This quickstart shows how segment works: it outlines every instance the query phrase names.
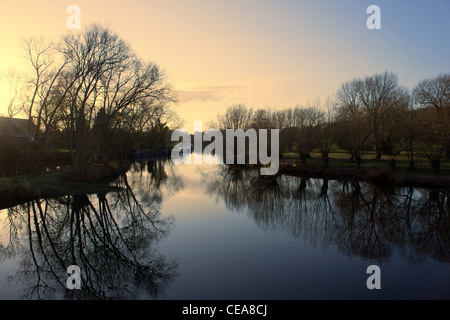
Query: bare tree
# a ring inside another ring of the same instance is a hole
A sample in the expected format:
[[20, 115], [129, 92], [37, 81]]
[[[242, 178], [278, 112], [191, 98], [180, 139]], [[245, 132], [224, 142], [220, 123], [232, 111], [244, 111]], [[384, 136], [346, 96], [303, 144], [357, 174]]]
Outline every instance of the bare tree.
[[415, 147], [414, 143], [418, 140], [420, 136], [420, 132], [418, 127], [420, 123], [419, 121], [418, 106], [412, 97], [411, 98], [408, 107], [403, 114], [402, 119], [396, 124], [400, 127], [401, 133], [400, 144], [407, 154], [409, 163], [409, 170], [415, 171]]
[[352, 81], [344, 83], [338, 91], [336, 95], [338, 109], [337, 110], [337, 122], [336, 139], [339, 144], [351, 154], [351, 160], [356, 162], [357, 167], [359, 167], [361, 160], [361, 152], [364, 148], [367, 141], [370, 135], [370, 130], [367, 129], [366, 121], [363, 108], [360, 104], [358, 96], [358, 80], [352, 80]]
[[358, 99], [363, 107], [370, 121], [370, 128], [374, 141], [376, 152], [376, 158], [377, 160], [381, 159], [383, 148], [383, 123], [385, 116], [389, 114], [389, 106], [395, 105], [400, 89], [398, 82], [398, 77], [392, 73], [385, 72], [382, 74], [377, 74], [367, 77], [363, 80], [356, 80], [356, 86], [358, 95]]
[[52, 43], [47, 43], [42, 39], [33, 38], [24, 41], [24, 45], [26, 50], [27, 58], [33, 68], [34, 76], [28, 80], [28, 84], [32, 93], [28, 103], [24, 110], [28, 117], [27, 146], [27, 162], [30, 170], [31, 162], [31, 141], [30, 137], [33, 124], [33, 112], [43, 86], [48, 82], [48, 74], [50, 71], [53, 64], [50, 53], [52, 50]]
[[276, 119], [274, 119], [273, 114], [270, 110], [261, 109], [257, 109], [254, 113], [253, 115], [253, 119], [251, 125], [251, 127], [258, 130], [259, 129], [268, 129], [272, 128], [276, 126]]
[[13, 118], [22, 112], [26, 103], [26, 98], [22, 94], [23, 86], [22, 77], [16, 72], [12, 70], [5, 75], [5, 77], [8, 82], [10, 93], [10, 98], [7, 104], [7, 114], [9, 118]]
[[245, 105], [239, 104], [228, 107], [224, 115], [219, 115], [217, 121], [210, 124], [211, 127], [222, 130], [229, 129], [235, 129], [233, 130], [241, 129], [245, 130], [250, 129], [254, 115], [254, 110], [251, 108], [247, 108]]
[[[64, 56], [71, 71], [77, 75], [76, 80], [69, 94], [65, 108], [74, 176], [83, 177], [88, 161], [92, 156], [94, 144], [101, 145], [103, 150], [107, 148], [113, 144], [112, 137], [117, 138], [113, 133], [117, 130], [130, 130], [130, 124], [136, 124], [130, 118], [142, 116], [149, 110], [153, 113], [165, 103], [175, 101], [171, 86], [166, 83], [164, 74], [160, 71], [159, 67], [151, 63], [144, 63], [138, 59], [129, 46], [115, 34], [105, 27], [96, 24], [91, 26], [83, 34], [70, 34], [64, 37], [60, 51]], [[103, 125], [96, 127], [97, 139], [92, 139], [95, 120], [99, 110], [103, 110]]]
[[[30, 171], [32, 164], [36, 163], [39, 158], [41, 148], [45, 143], [48, 131], [54, 126], [53, 119], [63, 104], [68, 93], [77, 77], [77, 73], [71, 73], [67, 69], [67, 61], [58, 55], [57, 49], [55, 45], [39, 38], [32, 38], [24, 41], [26, 52], [26, 57], [32, 67], [33, 73], [31, 77], [26, 80], [26, 86], [25, 91], [31, 93], [23, 105], [24, 112], [28, 115], [29, 123], [28, 129], [27, 156], [27, 160]], [[44, 134], [40, 137], [42, 128], [44, 128]], [[34, 125], [34, 132], [31, 131]], [[66, 75], [71, 74], [71, 78]]]
[[439, 117], [438, 118], [441, 134], [441, 140], [444, 148], [444, 152], [447, 158], [450, 158], [449, 122], [450, 96], [450, 73], [442, 74], [437, 77], [420, 81], [415, 88], [413, 93], [417, 102], [426, 108], [431, 107], [435, 109]]
[[294, 146], [297, 139], [298, 134], [297, 130], [294, 125], [294, 108], [289, 108], [280, 112], [284, 115], [282, 117], [278, 116], [278, 119], [282, 119], [282, 124], [279, 125], [280, 135], [280, 150], [284, 150], [288, 152], [293, 152]]
[[336, 111], [335, 107], [329, 97], [325, 100], [325, 111], [321, 114], [321, 118], [318, 127], [318, 147], [322, 154], [323, 163], [325, 168], [329, 168], [329, 154], [334, 142], [334, 138], [333, 134], [334, 130]]
[[307, 160], [310, 156], [310, 153], [319, 145], [317, 137], [318, 126], [321, 118], [323, 115], [319, 108], [320, 101], [316, 101], [305, 108], [301, 108], [297, 107], [294, 111], [295, 116], [296, 120], [295, 121], [296, 125], [295, 126], [298, 130], [297, 146], [303, 165], [306, 166], [307, 164]]
[[441, 162], [442, 157], [445, 155], [444, 148], [445, 145], [443, 143], [439, 143], [441, 139], [441, 127], [437, 124], [439, 121], [439, 115], [434, 112], [429, 112], [432, 110], [422, 109], [419, 118], [417, 122], [417, 129], [420, 133], [418, 140], [419, 149], [424, 156], [428, 159], [432, 168], [437, 172], [440, 170]]
[[[377, 74], [361, 79], [357, 78], [343, 84], [337, 93], [336, 97], [341, 107], [339, 118], [345, 122], [349, 123], [349, 119], [353, 124], [353, 137], [348, 137], [354, 142], [349, 144], [353, 150], [352, 157], [357, 156], [360, 160], [359, 152], [363, 144], [370, 140], [375, 147], [377, 160], [381, 159], [382, 153], [392, 154], [393, 139], [396, 139], [396, 130], [395, 119], [408, 104], [409, 95], [405, 89], [399, 86], [397, 76], [392, 73], [385, 72], [382, 74]], [[347, 138], [341, 139], [342, 143], [346, 143]]]

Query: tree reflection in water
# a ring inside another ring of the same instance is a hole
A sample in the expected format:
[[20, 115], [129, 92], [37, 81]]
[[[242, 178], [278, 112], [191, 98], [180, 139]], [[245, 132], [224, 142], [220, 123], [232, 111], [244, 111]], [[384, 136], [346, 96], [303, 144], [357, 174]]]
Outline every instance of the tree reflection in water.
[[[41, 199], [8, 209], [7, 219], [9, 235], [1, 234], [0, 259], [13, 258], [20, 261], [20, 267], [11, 280], [26, 284], [25, 297], [31, 299], [50, 298], [87, 299], [124, 299], [160, 297], [169, 283], [175, 278], [178, 266], [176, 261], [169, 261], [158, 252], [158, 241], [169, 233], [173, 221], [159, 213], [162, 200], [185, 187], [183, 179], [174, 173], [173, 164], [159, 160], [132, 164], [127, 175], [116, 181], [123, 191], [107, 194], [66, 196], [55, 199]], [[397, 251], [412, 263], [419, 263], [430, 257], [445, 263], [450, 263], [449, 243], [450, 209], [449, 192], [423, 189], [382, 187], [361, 182], [311, 179], [286, 176], [260, 176], [258, 170], [239, 170], [234, 167], [224, 166], [217, 170], [201, 170], [208, 194], [224, 201], [229, 210], [247, 213], [259, 228], [287, 233], [295, 237], [301, 237], [314, 245], [324, 248], [335, 246], [346, 255], [386, 261]], [[81, 290], [66, 290], [67, 270], [68, 265], [78, 265], [82, 273]]]
[[[158, 240], [167, 235], [173, 222], [170, 218], [163, 217], [159, 210], [162, 199], [159, 188], [168, 178], [164, 172], [164, 165], [160, 162], [148, 164], [150, 179], [146, 188], [141, 187], [137, 189], [130, 187], [127, 176], [121, 177], [116, 183], [125, 190], [115, 193], [104, 194], [63, 196], [57, 199], [40, 199], [9, 209], [8, 216], [11, 230], [9, 244], [3, 251], [3, 256], [20, 254], [20, 269], [11, 279], [24, 282], [26, 286], [25, 298], [36, 299], [65, 298], [70, 299], [134, 299], [138, 297], [156, 298], [162, 294], [164, 289], [176, 276], [177, 265], [176, 261], [166, 261], [165, 257], [159, 254], [157, 246]], [[68, 276], [66, 272], [68, 265], [78, 265], [81, 270], [81, 290], [68, 290], [65, 285]], [[182, 182], [178, 178], [171, 184], [177, 188], [183, 188]]]
[[261, 177], [256, 170], [242, 170], [229, 166], [224, 166], [218, 175], [204, 174], [209, 194], [224, 200], [228, 209], [238, 212], [247, 212], [261, 229], [287, 232], [295, 237], [302, 237], [313, 244], [323, 246], [336, 245], [341, 252], [351, 256], [356, 255], [368, 259], [389, 260], [395, 248], [411, 262], [419, 263], [429, 256], [441, 262], [450, 262], [450, 221], [449, 217], [450, 207], [449, 192], [409, 188], [396, 188], [365, 183], [344, 181], [332, 181], [286, 176]]

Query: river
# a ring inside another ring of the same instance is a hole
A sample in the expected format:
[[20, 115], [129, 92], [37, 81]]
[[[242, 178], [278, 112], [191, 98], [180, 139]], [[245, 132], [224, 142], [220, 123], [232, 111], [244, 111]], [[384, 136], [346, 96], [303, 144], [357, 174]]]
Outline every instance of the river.
[[[133, 163], [125, 176], [112, 183], [124, 189], [118, 192], [36, 200], [0, 211], [0, 299], [220, 299], [278, 300], [325, 299], [450, 299], [450, 204], [449, 191], [379, 186], [361, 182], [313, 179], [287, 176], [259, 176], [258, 170], [244, 170], [218, 165], [176, 165], [162, 158]], [[80, 270], [80, 289], [68, 290], [68, 265], [77, 265]], [[372, 265], [378, 266], [380, 289], [369, 289], [366, 282], [371, 275], [367, 270]]]

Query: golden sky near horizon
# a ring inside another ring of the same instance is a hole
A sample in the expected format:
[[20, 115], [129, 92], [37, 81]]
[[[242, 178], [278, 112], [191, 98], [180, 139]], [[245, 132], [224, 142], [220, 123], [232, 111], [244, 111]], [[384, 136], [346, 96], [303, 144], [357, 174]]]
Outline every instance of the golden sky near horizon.
[[[80, 6], [82, 28], [97, 21], [106, 24], [121, 37], [126, 40], [143, 60], [154, 62], [166, 71], [169, 80], [177, 90], [179, 101], [175, 108], [185, 121], [184, 127], [192, 132], [194, 120], [202, 120], [205, 125], [217, 115], [231, 105], [241, 103], [254, 108], [286, 108], [334, 94], [342, 82], [352, 78], [386, 70], [399, 73], [401, 82], [410, 88], [423, 77], [434, 76], [436, 72], [448, 71], [448, 65], [442, 66], [424, 63], [424, 57], [437, 63], [443, 59], [437, 52], [428, 57], [423, 53], [412, 55], [411, 50], [414, 46], [409, 35], [411, 29], [386, 19], [382, 30], [371, 32], [366, 27], [368, 1], [354, 2], [345, 0], [341, 6], [335, 1], [305, 1], [231, 0], [227, 1], [211, 0], [145, 0], [119, 1], [50, 0], [30, 1], [21, 0], [1, 3], [0, 23], [0, 114], [5, 114], [10, 94], [8, 84], [4, 76], [11, 69], [26, 72], [26, 61], [22, 56], [21, 38], [36, 36], [57, 41], [60, 36], [69, 31], [66, 26], [67, 15], [66, 10], [69, 5]], [[408, 59], [403, 58], [408, 51]], [[396, 28], [389, 33], [389, 28]]]

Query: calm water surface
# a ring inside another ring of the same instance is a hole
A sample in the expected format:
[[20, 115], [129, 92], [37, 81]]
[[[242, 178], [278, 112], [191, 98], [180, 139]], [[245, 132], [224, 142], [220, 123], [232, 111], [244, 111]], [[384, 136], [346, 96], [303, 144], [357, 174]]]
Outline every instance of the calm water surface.
[[[115, 182], [124, 191], [107, 194], [62, 197], [57, 199], [43, 199], [0, 211], [0, 299], [101, 299], [105, 298], [128, 299], [450, 299], [449, 193], [415, 188], [382, 188], [363, 183], [310, 179], [284, 176], [274, 177], [258, 177], [258, 171], [242, 171], [220, 166], [196, 165], [175, 165], [168, 161], [156, 160], [133, 164], [125, 177]], [[82, 273], [82, 290], [66, 290], [66, 267], [78, 264]], [[381, 290], [369, 290], [366, 285], [367, 267], [374, 264], [381, 268]]]

